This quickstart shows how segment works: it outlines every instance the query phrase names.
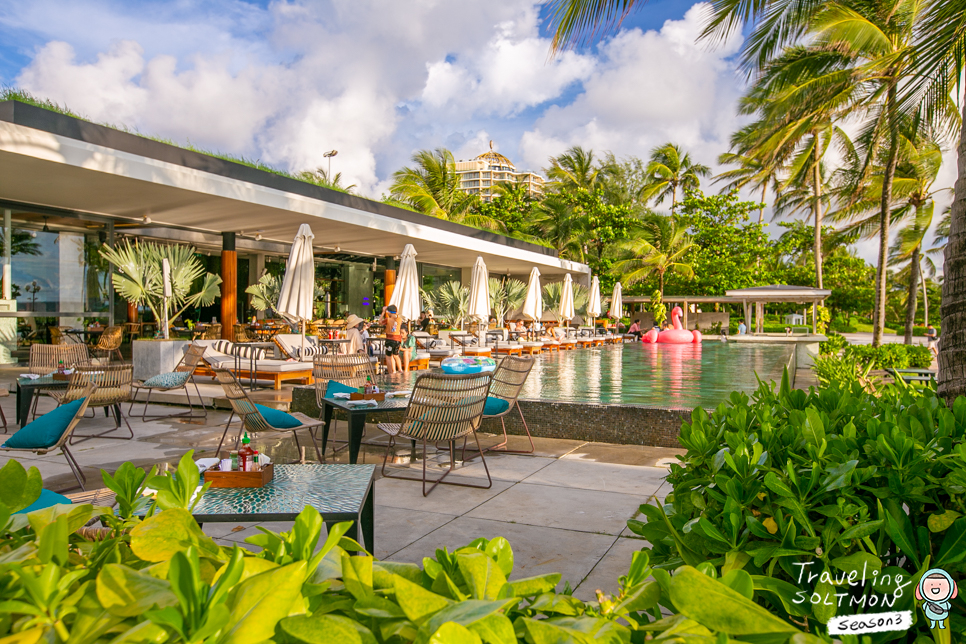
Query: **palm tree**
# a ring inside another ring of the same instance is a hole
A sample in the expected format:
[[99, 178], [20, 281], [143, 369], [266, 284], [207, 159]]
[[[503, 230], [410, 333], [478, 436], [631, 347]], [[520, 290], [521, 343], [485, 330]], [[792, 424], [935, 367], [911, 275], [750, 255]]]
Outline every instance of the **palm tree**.
[[778, 176], [778, 167], [761, 158], [740, 152], [727, 152], [718, 156], [718, 163], [722, 165], [734, 165], [739, 167], [723, 171], [714, 177], [714, 182], [727, 181], [722, 189], [721, 194], [729, 193], [734, 190], [746, 187], [761, 190], [761, 205], [759, 209], [758, 223], [763, 224], [763, 212], [766, 201], [767, 190], [770, 186], [777, 196], [779, 194], [780, 182]]
[[502, 326], [506, 315], [512, 311], [518, 309], [523, 305], [527, 290], [527, 284], [519, 280], [509, 278], [501, 279], [490, 276], [489, 281], [490, 302], [492, 313], [497, 319], [498, 325]]
[[641, 224], [641, 234], [636, 238], [625, 241], [620, 248], [620, 257], [614, 267], [621, 275], [622, 284], [629, 286], [657, 274], [662, 299], [664, 294], [665, 276], [668, 272], [676, 273], [687, 278], [692, 278], [694, 274], [693, 268], [686, 257], [695, 246], [686, 232], [686, 227], [680, 225], [674, 217], [651, 213], [645, 216]]
[[544, 170], [549, 180], [549, 188], [557, 192], [566, 192], [581, 189], [585, 189], [592, 192], [602, 184], [608, 168], [597, 163], [592, 150], [586, 150], [579, 146], [573, 146], [564, 153], [556, 157], [550, 157], [551, 166]]
[[415, 167], [404, 167], [393, 174], [393, 184], [389, 190], [392, 197], [412, 207], [419, 212], [439, 218], [483, 228], [500, 229], [500, 223], [489, 217], [476, 213], [473, 208], [479, 197], [463, 192], [460, 188], [460, 179], [455, 170], [455, 160], [452, 152], [443, 147], [435, 150], [420, 150], [412, 156]]
[[357, 186], [354, 183], [347, 186], [342, 185], [342, 172], [337, 172], [330, 180], [327, 169], [320, 167], [312, 171], [304, 171], [298, 174], [297, 178], [303, 181], [331, 189], [351, 194]]
[[562, 196], [555, 194], [550, 194], [543, 199], [538, 207], [534, 225], [544, 240], [557, 250], [561, 257], [582, 261], [583, 257], [582, 247], [579, 238], [582, 233], [582, 222], [573, 209]]
[[681, 147], [672, 143], [666, 143], [656, 147], [651, 151], [646, 173], [649, 178], [648, 183], [642, 188], [641, 195], [642, 202], [653, 198], [656, 204], [670, 195], [672, 202], [672, 211], [676, 205], [678, 189], [687, 190], [696, 190], [700, 184], [700, 177], [709, 177], [711, 172], [709, 167], [695, 162], [691, 159], [690, 154], [683, 151]]

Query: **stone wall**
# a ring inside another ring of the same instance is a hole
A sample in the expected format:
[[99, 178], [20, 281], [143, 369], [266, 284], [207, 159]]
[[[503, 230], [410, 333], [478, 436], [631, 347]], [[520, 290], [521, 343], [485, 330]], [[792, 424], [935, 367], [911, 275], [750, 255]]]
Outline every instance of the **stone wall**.
[[[522, 400], [519, 404], [531, 433], [535, 437], [570, 439], [597, 442], [679, 448], [678, 437], [681, 423], [690, 420], [690, 410], [661, 409], [637, 406], [591, 404], [534, 400]], [[317, 408], [314, 387], [294, 387], [291, 410], [318, 418], [321, 411]], [[504, 417], [508, 434], [525, 434], [519, 412], [514, 411]], [[494, 434], [503, 433], [499, 418], [484, 421], [481, 431]], [[402, 411], [378, 415], [378, 422], [401, 422], [404, 416]]]

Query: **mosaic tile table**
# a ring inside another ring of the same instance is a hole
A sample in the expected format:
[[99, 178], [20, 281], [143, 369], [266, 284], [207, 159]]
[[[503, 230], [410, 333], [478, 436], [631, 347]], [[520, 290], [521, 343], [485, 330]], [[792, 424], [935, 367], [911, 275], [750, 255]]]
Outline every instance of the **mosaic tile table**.
[[324, 422], [321, 446], [322, 454], [325, 452], [331, 422], [334, 410], [338, 409], [347, 414], [349, 426], [349, 451], [350, 463], [355, 464], [357, 460], [367, 416], [371, 414], [383, 414], [389, 412], [403, 410], [408, 406], [409, 398], [397, 397], [378, 402], [377, 406], [349, 405], [349, 400], [341, 399], [327, 398], [323, 400], [322, 418]]
[[39, 394], [38, 390], [49, 389], [66, 389], [68, 385], [67, 380], [54, 380], [51, 374], [36, 379], [22, 378], [17, 378], [17, 391], [16, 395], [17, 407], [17, 422], [22, 428], [29, 420], [29, 416], [34, 396]]
[[[365, 545], [370, 554], [374, 547], [374, 493], [373, 476], [376, 465], [366, 464], [335, 464], [275, 465], [274, 480], [261, 488], [209, 488], [192, 513], [199, 524], [211, 522], [239, 522], [292, 521], [308, 505], [318, 510], [328, 527], [342, 521], [354, 521], [353, 526], [346, 535]], [[362, 533], [360, 542], [359, 525]]]

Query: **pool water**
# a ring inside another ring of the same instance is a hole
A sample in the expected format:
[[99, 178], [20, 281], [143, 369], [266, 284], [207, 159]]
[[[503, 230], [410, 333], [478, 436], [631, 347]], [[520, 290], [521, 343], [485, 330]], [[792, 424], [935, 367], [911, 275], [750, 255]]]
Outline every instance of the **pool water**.
[[[756, 374], [763, 380], [779, 381], [794, 348], [791, 344], [748, 344], [710, 340], [700, 344], [678, 345], [633, 343], [539, 355], [521, 395], [525, 399], [602, 404], [633, 405], [671, 409], [713, 408], [727, 399], [732, 391], [752, 392], [758, 385]], [[425, 372], [410, 372], [410, 381]], [[399, 386], [404, 377], [397, 375]]]

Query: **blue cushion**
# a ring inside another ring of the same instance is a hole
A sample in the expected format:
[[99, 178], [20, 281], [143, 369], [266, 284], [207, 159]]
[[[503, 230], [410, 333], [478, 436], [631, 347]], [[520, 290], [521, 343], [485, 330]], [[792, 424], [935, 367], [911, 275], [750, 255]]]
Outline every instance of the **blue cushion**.
[[299, 427], [303, 424], [294, 417], [283, 411], [265, 406], [255, 403], [256, 408], [267, 422], [273, 427], [283, 429]]
[[49, 490], [43, 489], [39, 498], [29, 506], [13, 514], [24, 514], [59, 504], [71, 505], [71, 500], [64, 496]]
[[148, 388], [171, 389], [180, 388], [186, 384], [191, 375], [191, 372], [171, 372], [169, 373], [159, 374], [144, 381], [144, 387]]
[[55, 445], [64, 433], [84, 399], [81, 399], [64, 404], [30, 423], [11, 436], [2, 446], [10, 448], [37, 449], [47, 448]]
[[325, 395], [326, 398], [332, 398], [334, 393], [357, 393], [358, 389], [333, 380], [329, 380], [326, 386]]
[[509, 409], [509, 402], [503, 399], [494, 397], [487, 397], [483, 412], [485, 416], [493, 416], [501, 414], [505, 412]]

